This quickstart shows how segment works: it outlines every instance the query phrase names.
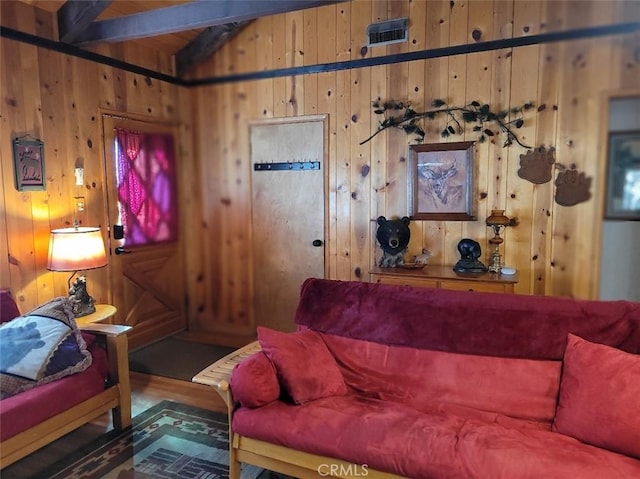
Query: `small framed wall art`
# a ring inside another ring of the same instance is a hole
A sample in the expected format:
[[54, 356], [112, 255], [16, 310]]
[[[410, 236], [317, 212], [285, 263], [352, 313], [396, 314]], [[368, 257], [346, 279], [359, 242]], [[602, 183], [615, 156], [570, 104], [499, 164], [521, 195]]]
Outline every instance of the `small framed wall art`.
[[639, 131], [611, 132], [609, 136], [607, 171], [607, 186], [605, 212], [605, 219], [634, 220], [640, 220], [640, 129]]
[[411, 145], [409, 154], [408, 199], [411, 220], [450, 220], [467, 221], [476, 219], [474, 202], [475, 194], [475, 142], [454, 142], [446, 143]]
[[17, 138], [13, 140], [13, 158], [15, 177], [15, 186], [18, 191], [37, 191], [46, 189], [44, 153], [44, 143], [37, 139], [31, 139]]

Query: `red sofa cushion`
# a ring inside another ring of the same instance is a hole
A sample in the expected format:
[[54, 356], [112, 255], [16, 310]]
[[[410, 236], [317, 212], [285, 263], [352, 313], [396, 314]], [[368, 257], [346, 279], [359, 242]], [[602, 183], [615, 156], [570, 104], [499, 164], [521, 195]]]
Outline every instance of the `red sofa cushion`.
[[263, 351], [274, 364], [279, 379], [283, 387], [295, 403], [300, 404], [324, 397], [347, 394], [348, 390], [341, 372], [320, 335], [316, 332], [310, 330], [292, 333], [286, 333], [263, 327], [258, 327], [258, 339]]
[[64, 411], [87, 399], [91, 398], [105, 389], [105, 382], [108, 376], [108, 361], [106, 351], [93, 341], [94, 336], [83, 334], [90, 344], [89, 350], [93, 358], [93, 362], [89, 368], [83, 371], [37, 387], [2, 400], [0, 404], [0, 440], [3, 441]]
[[281, 392], [280, 387], [273, 364], [263, 351], [260, 351], [247, 358], [235, 366], [230, 381], [230, 385], [234, 400], [239, 402], [242, 406], [251, 408], [260, 407], [278, 399]]
[[582, 441], [620, 453], [640, 458], [640, 356], [623, 352], [607, 346], [592, 343], [576, 336], [570, 334], [564, 361], [558, 409], [552, 430], [577, 438]]
[[537, 359], [562, 360], [569, 332], [587, 340], [608, 345], [636, 354], [640, 354], [640, 303], [624, 301], [589, 301], [566, 298], [445, 290], [359, 282], [338, 281], [312, 278], [304, 282], [295, 318], [296, 324], [321, 332], [389, 344], [469, 354]]
[[488, 421], [482, 421], [462, 415], [419, 412], [404, 405], [355, 395], [348, 395], [321, 399], [301, 405], [290, 405], [279, 400], [257, 409], [239, 408], [233, 416], [232, 429], [238, 434], [324, 456], [342, 459], [360, 465], [413, 478], [454, 478], [477, 479], [500, 478], [537, 479], [550, 477], [590, 479], [614, 479], [640, 477], [640, 461], [584, 444], [571, 437], [531, 427], [507, 427]]
[[469, 355], [396, 346], [323, 334], [323, 338], [339, 366], [348, 386], [359, 394], [406, 404], [416, 409], [432, 408], [435, 403], [447, 403], [528, 420], [544, 422], [549, 429], [554, 417], [562, 362]]

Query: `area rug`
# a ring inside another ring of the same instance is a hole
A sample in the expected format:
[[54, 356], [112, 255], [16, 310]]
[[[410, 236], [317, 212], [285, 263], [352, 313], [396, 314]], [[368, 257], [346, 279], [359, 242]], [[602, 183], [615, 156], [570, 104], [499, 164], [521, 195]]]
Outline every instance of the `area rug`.
[[235, 350], [237, 348], [199, 343], [185, 340], [172, 336], [130, 352], [129, 357], [129, 366], [131, 371], [182, 380], [191, 381], [192, 377], [214, 362]]
[[[50, 479], [86, 478], [123, 479], [133, 478], [140, 479], [182, 479], [186, 478], [211, 479], [228, 478], [228, 432], [226, 415], [170, 401], [163, 401], [133, 418], [133, 426], [124, 431], [113, 431], [69, 457], [60, 461], [38, 477]], [[269, 472], [253, 466], [243, 465], [241, 479], [264, 479], [272, 477]]]

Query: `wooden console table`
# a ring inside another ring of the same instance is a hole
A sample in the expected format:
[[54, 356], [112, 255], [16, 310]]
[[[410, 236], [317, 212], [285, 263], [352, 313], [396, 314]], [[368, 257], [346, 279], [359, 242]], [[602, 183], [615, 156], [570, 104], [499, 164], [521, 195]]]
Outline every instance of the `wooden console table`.
[[452, 290], [465, 290], [469, 291], [514, 293], [514, 287], [518, 280], [518, 275], [504, 275], [493, 273], [455, 273], [452, 266], [434, 265], [428, 265], [421, 269], [407, 269], [399, 267], [393, 268], [375, 268], [370, 271], [371, 281], [379, 283], [447, 289]]

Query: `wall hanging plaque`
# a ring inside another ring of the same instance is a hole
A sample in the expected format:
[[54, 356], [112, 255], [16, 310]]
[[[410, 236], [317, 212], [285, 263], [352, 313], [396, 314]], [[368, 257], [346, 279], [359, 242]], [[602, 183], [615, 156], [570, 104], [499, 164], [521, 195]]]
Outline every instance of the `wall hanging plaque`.
[[17, 138], [13, 140], [13, 157], [15, 177], [15, 186], [18, 191], [37, 191], [46, 189], [45, 176], [44, 149], [44, 143], [37, 139]]

